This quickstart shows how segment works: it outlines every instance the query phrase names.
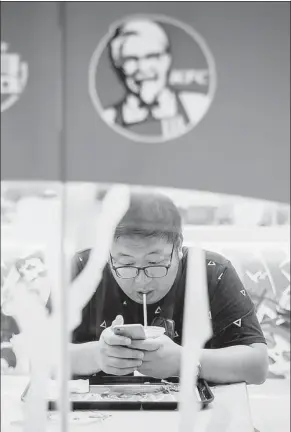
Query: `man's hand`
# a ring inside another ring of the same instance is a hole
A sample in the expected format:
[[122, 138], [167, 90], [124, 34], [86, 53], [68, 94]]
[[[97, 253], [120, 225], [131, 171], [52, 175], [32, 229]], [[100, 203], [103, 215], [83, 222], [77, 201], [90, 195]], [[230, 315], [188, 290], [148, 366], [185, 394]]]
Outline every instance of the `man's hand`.
[[171, 376], [178, 376], [180, 371], [181, 352], [182, 348], [171, 340], [168, 336], [164, 335], [155, 339], [148, 339], [144, 341], [132, 341], [131, 347], [140, 350], [144, 351], [144, 357], [141, 366], [137, 370], [142, 374], [156, 378], [167, 378]]
[[133, 373], [138, 367], [142, 365], [142, 359], [144, 358], [144, 354], [142, 351], [131, 349], [132, 340], [125, 337], [116, 335], [115, 335], [112, 328], [115, 325], [123, 325], [123, 317], [118, 316], [113, 322], [111, 327], [104, 330], [101, 335], [99, 343], [99, 368], [106, 373], [114, 375], [127, 375]]

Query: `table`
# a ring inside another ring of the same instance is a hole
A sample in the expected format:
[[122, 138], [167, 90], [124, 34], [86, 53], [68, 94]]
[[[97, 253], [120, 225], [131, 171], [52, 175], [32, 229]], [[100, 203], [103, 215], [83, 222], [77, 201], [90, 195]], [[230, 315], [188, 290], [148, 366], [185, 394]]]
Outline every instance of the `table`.
[[[199, 412], [195, 430], [202, 432], [253, 432], [254, 430], [252, 423], [248, 399], [247, 386], [243, 383], [237, 384], [218, 386], [212, 388], [215, 398], [213, 402], [208, 409]], [[160, 431], [177, 432], [179, 417], [177, 411], [112, 411], [103, 413], [111, 416], [104, 420], [86, 425], [71, 424], [69, 428], [70, 432], [113, 432], [117, 431], [138, 432]], [[28, 377], [18, 376], [1, 376], [1, 431], [6, 432], [21, 432], [22, 408], [23, 406], [20, 397], [28, 382]], [[54, 432], [56, 428], [53, 422], [49, 422], [48, 432]]]
[[290, 432], [290, 379], [284, 379], [270, 378], [263, 384], [259, 386], [252, 385], [248, 386], [248, 390], [251, 412], [254, 426], [262, 432]]

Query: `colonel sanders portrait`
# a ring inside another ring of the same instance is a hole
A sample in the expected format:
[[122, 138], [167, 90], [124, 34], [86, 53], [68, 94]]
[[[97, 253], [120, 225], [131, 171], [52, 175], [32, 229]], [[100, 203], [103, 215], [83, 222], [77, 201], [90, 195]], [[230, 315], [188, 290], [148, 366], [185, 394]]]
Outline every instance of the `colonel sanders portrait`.
[[110, 62], [124, 89], [124, 96], [103, 111], [103, 120], [109, 124], [118, 126], [130, 132], [137, 134], [152, 136], [168, 139], [180, 136], [200, 121], [205, 114], [211, 102], [209, 95], [201, 92], [177, 89], [171, 85], [170, 78], [173, 62], [173, 56], [169, 37], [162, 25], [152, 20], [143, 18], [135, 18], [125, 22], [116, 29], [108, 44]]

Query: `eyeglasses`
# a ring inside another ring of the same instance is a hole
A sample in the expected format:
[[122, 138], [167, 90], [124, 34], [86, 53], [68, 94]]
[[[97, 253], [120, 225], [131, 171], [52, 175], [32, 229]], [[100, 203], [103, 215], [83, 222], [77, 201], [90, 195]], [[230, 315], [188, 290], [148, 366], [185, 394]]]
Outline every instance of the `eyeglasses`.
[[165, 277], [168, 273], [169, 268], [171, 267], [174, 248], [174, 244], [173, 246], [170, 258], [170, 263], [166, 266], [162, 266], [158, 265], [141, 267], [131, 266], [123, 266], [115, 267], [113, 264], [113, 259], [111, 253], [110, 256], [112, 269], [113, 269], [118, 277], [124, 279], [131, 279], [136, 278], [139, 274], [141, 270], [144, 271], [145, 275], [150, 278], [160, 278]]

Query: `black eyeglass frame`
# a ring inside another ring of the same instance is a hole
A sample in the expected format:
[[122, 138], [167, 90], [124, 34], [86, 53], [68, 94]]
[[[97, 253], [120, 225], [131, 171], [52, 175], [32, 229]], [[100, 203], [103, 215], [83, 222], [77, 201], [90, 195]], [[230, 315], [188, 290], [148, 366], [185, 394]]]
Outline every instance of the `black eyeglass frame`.
[[[170, 268], [172, 264], [173, 253], [174, 251], [175, 245], [173, 244], [172, 252], [171, 253], [170, 258], [170, 262], [167, 266], [161, 265], [154, 265], [142, 267], [130, 266], [124, 266], [126, 265], [115, 267], [113, 263], [113, 258], [110, 252], [110, 256], [111, 266], [113, 270], [114, 270], [117, 277], [123, 279], [135, 279], [139, 274], [141, 270], [144, 271], [145, 275], [150, 278], [161, 278], [166, 277]], [[119, 275], [117, 271], [121, 268], [132, 268], [137, 270], [137, 274], [134, 276], [129, 278], [125, 278]], [[166, 269], [166, 274], [163, 276], [157, 276], [159, 277], [153, 276], [148, 276], [147, 272], [145, 271], [149, 268], [155, 268], [157, 267], [161, 268], [161, 267]]]

